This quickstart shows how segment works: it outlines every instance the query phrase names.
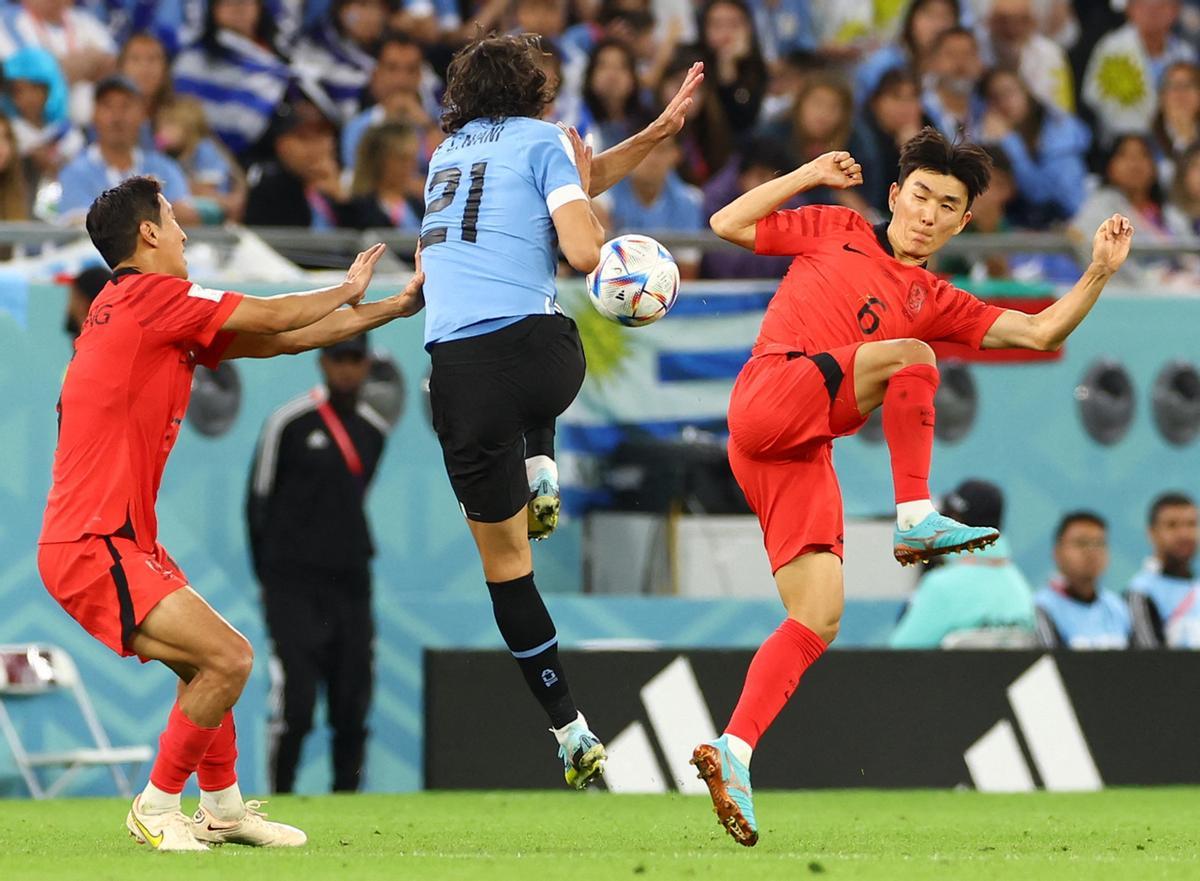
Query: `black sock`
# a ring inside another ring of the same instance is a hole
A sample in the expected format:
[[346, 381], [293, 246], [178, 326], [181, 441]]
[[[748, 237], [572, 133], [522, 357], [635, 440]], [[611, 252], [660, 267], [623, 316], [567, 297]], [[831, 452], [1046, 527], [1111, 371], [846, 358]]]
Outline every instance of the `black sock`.
[[496, 622], [503, 637], [519, 666], [530, 690], [546, 712], [554, 728], [560, 728], [575, 720], [577, 713], [558, 655], [557, 637], [553, 622], [538, 592], [531, 574], [506, 582], [487, 582], [493, 605]]
[[550, 425], [528, 430], [525, 435], [525, 459], [541, 455], [554, 459], [555, 455], [554, 443], [555, 439], [555, 427], [552, 422]]

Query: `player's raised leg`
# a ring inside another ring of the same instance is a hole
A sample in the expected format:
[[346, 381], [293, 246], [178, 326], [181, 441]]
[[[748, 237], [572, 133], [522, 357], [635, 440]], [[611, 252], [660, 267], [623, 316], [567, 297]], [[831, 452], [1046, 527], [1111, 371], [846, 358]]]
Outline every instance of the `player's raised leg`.
[[497, 624], [531, 692], [546, 712], [557, 742], [567, 784], [582, 789], [598, 774], [602, 773], [606, 755], [603, 745], [589, 729], [585, 717], [576, 709], [559, 656], [555, 626], [534, 582], [531, 551], [527, 535], [527, 515], [523, 509], [505, 521], [492, 523], [469, 520], [469, 525], [480, 554]]
[[822, 551], [804, 554], [777, 570], [774, 577], [788, 616], [760, 648], [750, 663], [741, 695], [722, 736], [696, 747], [692, 760], [708, 787], [720, 822], [737, 842], [750, 847], [758, 842], [758, 828], [753, 806], [749, 769], [752, 753], [761, 737], [791, 697], [805, 671], [817, 660], [837, 635], [843, 607], [842, 561], [835, 553]]
[[[193, 850], [206, 848], [204, 841], [269, 845], [305, 843], [302, 831], [265, 821], [256, 802], [242, 803], [236, 780], [236, 735], [231, 712], [249, 676], [254, 656], [248, 641], [190, 588], [182, 588], [163, 598], [145, 617], [128, 641], [128, 648], [145, 658], [163, 661], [186, 681], [170, 714], [147, 787], [136, 797], [126, 822], [130, 832], [138, 840], [162, 850]], [[201, 779], [203, 824], [182, 814], [181, 793], [189, 777], [204, 765]]]
[[905, 566], [944, 554], [981, 548], [994, 543], [999, 535], [998, 530], [987, 527], [969, 527], [940, 514], [934, 509], [929, 489], [929, 477], [934, 435], [935, 416], [934, 399], [940, 381], [933, 349], [915, 338], [865, 343], [858, 350], [853, 363], [853, 376], [859, 411], [865, 415], [882, 405], [884, 433], [891, 458], [897, 515], [893, 555]]
[[551, 421], [547, 424], [525, 432], [525, 465], [531, 496], [528, 508], [528, 538], [534, 540], [544, 540], [557, 528], [560, 509], [560, 494], [558, 470], [554, 455], [555, 424]]

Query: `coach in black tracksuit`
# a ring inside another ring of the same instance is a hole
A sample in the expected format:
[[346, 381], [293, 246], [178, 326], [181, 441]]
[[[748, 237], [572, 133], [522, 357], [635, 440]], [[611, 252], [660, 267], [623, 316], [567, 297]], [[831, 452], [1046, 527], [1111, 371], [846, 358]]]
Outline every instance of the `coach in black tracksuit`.
[[262, 587], [267, 626], [274, 646], [269, 759], [273, 792], [292, 792], [303, 740], [311, 727], [319, 687], [324, 686], [333, 738], [333, 790], [350, 792], [359, 788], [365, 752], [366, 722], [371, 699], [374, 626], [372, 617], [370, 562], [373, 546], [365, 510], [365, 494], [383, 451], [388, 425], [359, 395], [369, 371], [366, 335], [323, 349], [319, 363], [326, 383], [277, 409], [264, 424], [253, 465], [247, 509], [252, 559]]

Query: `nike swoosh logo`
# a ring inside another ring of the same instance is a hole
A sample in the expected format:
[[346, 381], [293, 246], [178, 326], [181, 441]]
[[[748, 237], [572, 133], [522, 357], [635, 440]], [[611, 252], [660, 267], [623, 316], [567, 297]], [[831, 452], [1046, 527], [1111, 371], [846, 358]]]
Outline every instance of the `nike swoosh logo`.
[[865, 256], [870, 257], [870, 255], [856, 248], [852, 247], [849, 243], [845, 243], [842, 248], [846, 251], [856, 253]]
[[151, 846], [157, 849], [163, 841], [164, 833], [161, 832], [157, 835], [152, 834], [142, 822], [134, 815], [134, 822], [143, 836]]

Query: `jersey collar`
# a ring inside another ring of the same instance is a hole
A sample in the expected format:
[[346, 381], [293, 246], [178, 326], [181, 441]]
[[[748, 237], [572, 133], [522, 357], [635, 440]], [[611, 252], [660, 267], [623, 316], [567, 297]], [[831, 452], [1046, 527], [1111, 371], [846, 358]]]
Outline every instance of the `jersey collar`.
[[115, 283], [120, 281], [124, 277], [128, 275], [141, 274], [141, 270], [136, 267], [128, 266], [116, 270], [113, 273], [112, 281]]
[[[883, 250], [891, 257], [895, 260], [895, 255], [894, 250], [887, 235], [887, 231], [890, 221], [885, 221], [873, 226], [874, 231], [878, 242]], [[921, 268], [927, 268], [927, 261], [923, 261], [916, 265]]]

